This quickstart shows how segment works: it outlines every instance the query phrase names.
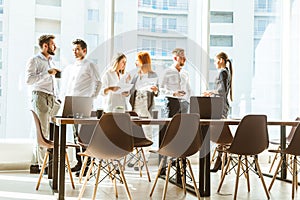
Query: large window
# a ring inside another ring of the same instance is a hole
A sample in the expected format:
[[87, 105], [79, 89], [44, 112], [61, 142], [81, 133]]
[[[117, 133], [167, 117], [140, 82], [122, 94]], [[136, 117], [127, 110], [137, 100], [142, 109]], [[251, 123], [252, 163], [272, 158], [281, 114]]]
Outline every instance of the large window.
[[[193, 94], [199, 95], [205, 89], [212, 87], [216, 69], [210, 66], [209, 58], [213, 59], [214, 55], [221, 51], [225, 51], [233, 61], [234, 75], [233, 79], [234, 89], [234, 100], [231, 104], [233, 116], [240, 117], [248, 113], [265, 113], [274, 118], [288, 117], [292, 119], [300, 112], [299, 105], [300, 97], [296, 91], [300, 91], [299, 52], [300, 21], [299, 0], [286, 0], [291, 2], [289, 10], [286, 8], [285, 1], [271, 0], [249, 0], [235, 1], [233, 6], [232, 0], [222, 0], [225, 6], [220, 6], [220, 0], [210, 0], [210, 11], [204, 13], [203, 1], [195, 0], [146, 0], [130, 1], [116, 0], [114, 22], [110, 10], [106, 8], [112, 2], [98, 0], [80, 1], [80, 6], [65, 6], [74, 4], [73, 0], [36, 0], [37, 6], [21, 1], [17, 4], [10, 4], [0, 0], [0, 32], [0, 46], [1, 98], [0, 98], [2, 122], [0, 126], [0, 138], [29, 138], [31, 129], [31, 119], [28, 111], [30, 107], [30, 90], [25, 82], [25, 68], [27, 60], [39, 51], [36, 39], [42, 34], [55, 34], [58, 50], [53, 58], [58, 66], [62, 68], [75, 60], [71, 50], [71, 41], [76, 38], [83, 38], [88, 44], [88, 56], [94, 53], [98, 65], [101, 73], [110, 65], [111, 59], [116, 52], [124, 52], [128, 58], [127, 67], [130, 72], [136, 70], [134, 63], [136, 52], [142, 49], [150, 52], [154, 67], [160, 75], [172, 62], [171, 50], [177, 47], [183, 47], [186, 51], [187, 60], [185, 68], [190, 74]], [[21, 121], [21, 117], [16, 119], [12, 111], [18, 110], [24, 121], [22, 126], [15, 126], [15, 121]], [[46, 7], [50, 11], [59, 11], [60, 14], [44, 13]], [[19, 13], [26, 10], [29, 14], [20, 18]], [[209, 33], [205, 32], [205, 23], [210, 23]], [[10, 12], [8, 17], [6, 12], [1, 12], [1, 8]], [[210, 44], [209, 49], [201, 49], [207, 46], [201, 44]], [[87, 23], [91, 21], [97, 21], [97, 26], [93, 23]], [[208, 63], [203, 61], [208, 56]]]

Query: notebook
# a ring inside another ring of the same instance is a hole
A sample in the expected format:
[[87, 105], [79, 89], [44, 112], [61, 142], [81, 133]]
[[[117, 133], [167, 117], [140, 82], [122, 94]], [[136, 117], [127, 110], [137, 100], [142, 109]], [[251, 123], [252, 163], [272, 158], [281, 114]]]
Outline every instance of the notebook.
[[72, 96], [71, 96], [66, 96], [65, 98], [64, 105], [62, 113], [62, 117], [72, 117], [77, 118], [90, 117], [91, 112], [93, 107], [93, 98], [91, 97]]
[[200, 114], [200, 118], [205, 119], [221, 119], [222, 115], [223, 107], [223, 99], [220, 97], [209, 97], [195, 96], [191, 96], [190, 99], [190, 113], [198, 113]]

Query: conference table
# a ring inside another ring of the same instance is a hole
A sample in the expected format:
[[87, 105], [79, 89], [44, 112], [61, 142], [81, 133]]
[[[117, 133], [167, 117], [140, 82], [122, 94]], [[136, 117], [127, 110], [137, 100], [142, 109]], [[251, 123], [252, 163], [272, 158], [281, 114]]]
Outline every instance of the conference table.
[[[95, 117], [85, 118], [65, 118], [53, 117], [52, 121], [55, 125], [53, 129], [53, 136], [54, 144], [53, 155], [52, 178], [51, 185], [54, 192], [58, 193], [58, 199], [60, 200], [64, 199], [65, 189], [65, 157], [66, 135], [66, 124], [95, 124], [100, 120]], [[208, 131], [206, 131], [210, 125], [238, 125], [241, 121], [241, 119], [200, 119], [199, 127], [201, 128], [202, 132], [202, 136], [203, 142], [199, 152], [199, 165], [198, 163], [199, 175], [198, 179], [199, 181], [199, 191], [201, 196], [206, 197], [210, 196], [211, 192], [210, 175], [210, 135]], [[286, 149], [286, 126], [297, 126], [300, 121], [272, 120], [268, 120], [266, 125], [273, 126], [280, 126], [280, 143], [282, 149]], [[151, 119], [139, 118], [135, 117], [131, 119], [135, 123], [139, 125], [160, 125], [159, 138], [159, 145], [164, 135], [163, 129], [171, 120], [171, 118]], [[283, 165], [280, 177], [281, 179], [285, 180], [287, 171]], [[195, 192], [192, 186], [186, 188], [192, 192]]]

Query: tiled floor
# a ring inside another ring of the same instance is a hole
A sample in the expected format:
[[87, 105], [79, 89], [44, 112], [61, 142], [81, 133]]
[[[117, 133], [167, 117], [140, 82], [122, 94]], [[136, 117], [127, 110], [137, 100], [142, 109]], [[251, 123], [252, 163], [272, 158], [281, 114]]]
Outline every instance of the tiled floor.
[[[0, 200], [49, 200], [56, 199], [51, 190], [47, 179], [43, 177], [40, 189], [36, 192], [35, 187], [38, 176], [37, 174], [31, 174], [27, 171], [0, 171]], [[152, 181], [151, 183], [148, 182], [145, 173], [142, 178], [139, 178], [139, 174], [130, 168], [127, 169], [125, 174], [130, 191], [133, 199], [143, 200], [150, 199], [154, 200], [161, 199], [162, 192], [165, 180], [159, 179], [157, 186], [152, 198], [149, 197], [149, 193], [153, 183], [157, 168], [156, 166], [150, 166]], [[247, 193], [247, 188], [245, 178], [241, 176], [238, 194], [238, 200], [256, 200], [267, 199], [258, 176], [251, 173], [250, 178], [251, 191]], [[235, 174], [231, 173], [225, 180], [220, 195], [216, 192], [220, 176], [220, 172], [211, 174], [212, 184], [211, 197], [201, 198], [204, 199], [221, 200], [233, 199], [233, 195], [235, 180]], [[271, 199], [278, 200], [287, 199], [291, 199], [291, 184], [280, 181], [276, 181], [271, 192]], [[98, 185], [97, 199], [103, 199], [107, 200], [111, 199], [115, 199], [114, 190], [110, 180], [106, 180]], [[191, 200], [196, 199], [196, 196], [190, 193], [184, 195], [182, 189], [177, 187], [172, 184], [168, 184], [167, 199], [186, 200]], [[78, 178], [75, 178], [76, 186], [75, 190], [72, 189], [69, 181], [67, 179], [66, 188], [66, 199], [77, 199], [81, 186], [78, 182]], [[83, 199], [91, 199], [93, 188], [94, 178], [88, 184]], [[119, 182], [118, 184], [119, 199], [127, 199], [126, 193], [124, 187]], [[266, 186], [268, 187], [271, 180], [270, 178], [265, 177]], [[300, 199], [300, 192], [298, 191], [295, 199]], [[195, 167], [195, 174], [197, 177], [197, 172]]]

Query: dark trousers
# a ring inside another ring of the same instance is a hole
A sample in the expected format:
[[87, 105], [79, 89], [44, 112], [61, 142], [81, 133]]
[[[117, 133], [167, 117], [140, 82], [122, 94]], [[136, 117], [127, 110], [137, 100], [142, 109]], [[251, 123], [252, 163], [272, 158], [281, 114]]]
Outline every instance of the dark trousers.
[[176, 98], [168, 97], [168, 102], [167, 106], [169, 111], [168, 117], [173, 117], [175, 114], [180, 113], [188, 113], [189, 105], [190, 104], [186, 101], [181, 100]]

